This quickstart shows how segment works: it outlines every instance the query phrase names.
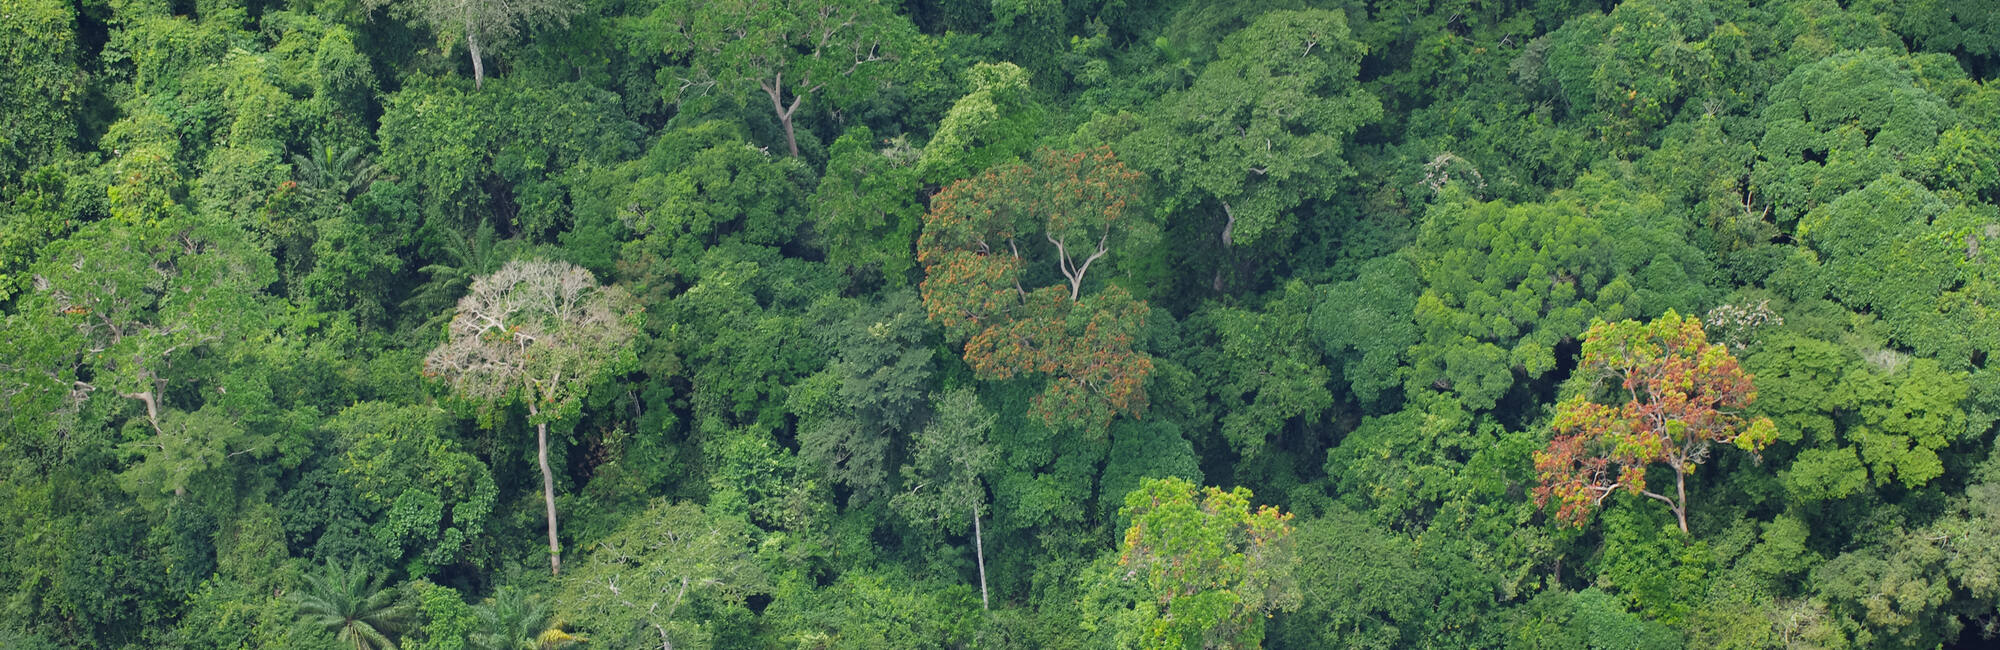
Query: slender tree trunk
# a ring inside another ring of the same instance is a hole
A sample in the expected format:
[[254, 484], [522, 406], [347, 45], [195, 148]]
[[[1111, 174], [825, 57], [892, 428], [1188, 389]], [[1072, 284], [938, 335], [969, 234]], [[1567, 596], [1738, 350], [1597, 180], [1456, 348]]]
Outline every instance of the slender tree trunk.
[[475, 76], [475, 89], [483, 89], [483, 61], [480, 46], [476, 35], [469, 21], [466, 26], [467, 45], [472, 62]]
[[[1233, 228], [1236, 220], [1233, 214], [1233, 209], [1227, 201], [1221, 202], [1227, 220], [1220, 236], [1223, 247], [1223, 251], [1226, 257], [1233, 247]], [[1223, 272], [1226, 261], [1219, 261], [1212, 279], [1212, 289], [1220, 294], [1224, 289]]]
[[972, 517], [974, 526], [976, 555], [979, 571], [982, 602], [982, 610], [990, 610], [985, 567], [983, 559], [983, 538], [978, 510], [976, 506], [972, 509]]
[[[155, 431], [156, 435], [163, 435], [163, 431], [160, 425], [158, 410], [158, 402], [155, 391], [150, 390], [134, 393], [121, 393], [121, 396], [140, 401], [144, 405], [149, 424]], [[186, 492], [185, 486], [175, 486], [174, 493], [176, 497], [185, 496]]]
[[1220, 236], [1223, 245], [1225, 249], [1233, 246], [1233, 227], [1236, 221], [1233, 215], [1233, 210], [1227, 201], [1221, 202], [1227, 220]]
[[1647, 497], [1668, 505], [1670, 510], [1675, 513], [1680, 527], [1684, 534], [1688, 531], [1685, 514], [1685, 496], [1684, 483], [1677, 478], [1678, 499], [1661, 494], [1655, 493], [1649, 490], [1642, 490], [1641, 494]]
[[[547, 429], [545, 421], [537, 424], [538, 442], [538, 458], [543, 480], [543, 490], [545, 499], [549, 553], [552, 575], [560, 575], [560, 548], [558, 534], [558, 523], [553, 486], [553, 476], [549, 462]], [[529, 409], [532, 416], [538, 415], [538, 408], [530, 401]]]
[[[793, 114], [790, 110], [779, 114], [781, 124], [787, 139], [788, 148], [791, 156], [796, 157], [800, 155], [799, 149], [797, 144], [793, 122]], [[794, 103], [794, 110], [796, 107], [796, 100]]]
[[1687, 503], [1685, 488], [1685, 473], [1676, 468], [1676, 478], [1677, 498], [1674, 511], [1678, 519], [1679, 526], [1684, 535], [1689, 532], [1689, 528], [1686, 515]]

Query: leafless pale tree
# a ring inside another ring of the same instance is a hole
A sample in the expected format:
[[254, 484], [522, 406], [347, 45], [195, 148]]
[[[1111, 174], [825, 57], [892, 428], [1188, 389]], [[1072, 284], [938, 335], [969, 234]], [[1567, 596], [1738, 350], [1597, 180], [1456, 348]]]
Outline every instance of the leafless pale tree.
[[548, 421], [575, 411], [592, 382], [630, 356], [630, 344], [636, 333], [638, 311], [630, 295], [621, 288], [599, 286], [589, 271], [561, 261], [515, 260], [494, 273], [474, 280], [449, 324], [448, 339], [430, 352], [424, 362], [424, 375], [443, 379], [456, 396], [482, 406], [489, 415], [498, 407], [518, 401], [525, 403], [538, 435], [538, 456], [543, 482], [552, 573], [560, 573], [560, 554], [552, 472], [548, 461]]

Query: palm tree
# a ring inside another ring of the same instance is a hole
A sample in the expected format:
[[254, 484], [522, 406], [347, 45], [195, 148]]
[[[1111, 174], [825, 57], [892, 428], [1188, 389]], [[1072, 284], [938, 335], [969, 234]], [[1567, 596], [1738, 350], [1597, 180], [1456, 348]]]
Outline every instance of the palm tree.
[[301, 622], [333, 633], [342, 644], [357, 650], [395, 650], [397, 646], [389, 635], [397, 632], [407, 615], [407, 606], [398, 602], [395, 590], [384, 589], [380, 576], [372, 576], [360, 566], [343, 567], [330, 562], [320, 574], [306, 576], [306, 587], [290, 596]]
[[362, 146], [356, 145], [341, 150], [325, 145], [315, 136], [310, 139], [309, 155], [293, 154], [295, 173], [306, 192], [345, 203], [367, 190], [380, 173], [380, 167], [364, 155]]
[[414, 289], [401, 306], [407, 313], [429, 315], [422, 329], [437, 329], [452, 317], [451, 307], [456, 304], [473, 278], [495, 272], [507, 261], [516, 256], [523, 247], [520, 240], [500, 240], [490, 222], [481, 219], [470, 236], [447, 229], [439, 254], [440, 261], [421, 267], [419, 271], [428, 274], [430, 279]]
[[552, 650], [583, 640], [550, 625], [551, 607], [549, 603], [518, 589], [505, 588], [500, 590], [488, 601], [475, 607], [480, 631], [469, 636], [471, 647], [481, 650]]

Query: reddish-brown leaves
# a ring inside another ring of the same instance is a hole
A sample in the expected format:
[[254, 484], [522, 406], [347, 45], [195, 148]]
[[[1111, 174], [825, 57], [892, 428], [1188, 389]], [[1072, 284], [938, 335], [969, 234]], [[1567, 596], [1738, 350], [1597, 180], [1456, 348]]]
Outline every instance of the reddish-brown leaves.
[[946, 187], [934, 197], [918, 247], [918, 259], [927, 272], [920, 291], [929, 316], [955, 338], [965, 339], [964, 358], [980, 378], [1004, 380], [1029, 372], [1049, 376], [1049, 386], [1034, 400], [1033, 413], [1044, 422], [1100, 429], [1119, 413], [1140, 416], [1147, 405], [1143, 385], [1152, 368], [1151, 358], [1134, 346], [1149, 309], [1116, 285], [1089, 296], [1073, 296], [1074, 286], [1022, 287], [1026, 256], [1056, 245], [1060, 271], [1078, 286], [1092, 261], [1105, 253], [1116, 221], [1137, 204], [1137, 190], [1144, 176], [1122, 165], [1107, 147], [1071, 152], [1042, 150], [1031, 163], [1006, 164]]
[[1653, 322], [1595, 323], [1586, 334], [1578, 372], [1598, 376], [1622, 402], [1613, 406], [1594, 402], [1579, 394], [1559, 404], [1551, 427], [1556, 434], [1546, 449], [1534, 455], [1540, 484], [1535, 491], [1537, 504], [1558, 503], [1557, 519], [1580, 527], [1609, 495], [1621, 489], [1668, 502], [1680, 514], [1686, 513], [1685, 493], [1678, 489], [1672, 498], [1649, 491], [1644, 475], [1646, 466], [1662, 462], [1681, 475], [1705, 461], [1714, 442], [1733, 444], [1753, 453], [1769, 443], [1775, 432], [1768, 418], [1746, 419], [1739, 412], [1756, 398], [1751, 376], [1743, 371], [1724, 346], [1708, 342], [1699, 321], [1670, 312]]

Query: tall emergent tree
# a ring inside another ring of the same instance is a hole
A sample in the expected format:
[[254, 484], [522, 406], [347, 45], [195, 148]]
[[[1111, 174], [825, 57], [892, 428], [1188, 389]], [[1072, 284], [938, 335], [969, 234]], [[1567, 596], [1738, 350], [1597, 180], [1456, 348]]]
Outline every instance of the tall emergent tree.
[[[1739, 413], [1757, 397], [1751, 378], [1722, 344], [1708, 342], [1699, 318], [1684, 318], [1672, 311], [1649, 323], [1626, 320], [1616, 323], [1595, 322], [1585, 336], [1578, 374], [1595, 382], [1586, 393], [1603, 392], [1622, 402], [1614, 406], [1592, 401], [1589, 394], [1577, 394], [1559, 404], [1551, 427], [1557, 434], [1546, 449], [1534, 455], [1540, 485], [1535, 492], [1538, 504], [1557, 501], [1559, 519], [1580, 526], [1607, 497], [1621, 489], [1666, 503], [1676, 515], [1682, 533], [1688, 532], [1686, 475], [1707, 459], [1714, 443], [1732, 444], [1753, 454], [1775, 439], [1776, 428], [1769, 418], [1748, 419]], [[1671, 497], [1650, 490], [1645, 475], [1647, 467], [1662, 462], [1674, 472], [1675, 492]]]
[[851, 95], [867, 89], [884, 62], [895, 60], [899, 47], [916, 35], [909, 23], [881, 0], [672, 0], [653, 14], [660, 28], [668, 32], [664, 39], [668, 54], [687, 58], [688, 64], [677, 84], [663, 75], [662, 83], [684, 97], [721, 85], [726, 93], [752, 86], [766, 96], [784, 132], [791, 156], [800, 154], [793, 121], [805, 98], [822, 94]]
[[[1134, 346], [1150, 308], [1115, 284], [1087, 296], [1084, 291], [1090, 270], [1114, 250], [1138, 251], [1158, 240], [1158, 227], [1149, 211], [1138, 209], [1145, 176], [1126, 167], [1105, 147], [1081, 151], [1040, 151], [1031, 162], [1012, 162], [947, 187], [934, 197], [917, 250], [926, 277], [920, 288], [927, 312], [955, 340], [965, 340], [964, 358], [980, 378], [1003, 380], [1025, 373], [1047, 373], [1052, 381], [1035, 400], [1035, 415], [1051, 425], [1065, 423], [1102, 429], [1116, 413], [1140, 414], [1145, 409], [1144, 381], [1152, 369], [1152, 358]], [[1029, 290], [1025, 284], [1054, 270], [1064, 283]]]
[[448, 339], [430, 352], [424, 362], [426, 376], [444, 378], [455, 396], [480, 406], [482, 418], [490, 419], [498, 408], [517, 402], [525, 403], [537, 432], [538, 454], [547, 514], [547, 530], [552, 574], [561, 572], [553, 473], [549, 466], [548, 422], [577, 412], [592, 382], [632, 361], [631, 343], [637, 331], [641, 310], [623, 288], [599, 286], [591, 272], [562, 261], [514, 260], [492, 274], [474, 280], [449, 325]]
[[441, 36], [462, 31], [473, 67], [476, 87], [483, 87], [485, 49], [500, 46], [520, 36], [523, 31], [550, 26], [567, 26], [569, 17], [581, 10], [581, 4], [572, 0], [367, 0], [366, 6], [370, 9], [393, 3], [396, 14], [409, 20], [427, 25]]
[[1116, 621], [1120, 646], [1148, 649], [1210, 648], [1257, 648], [1262, 644], [1266, 614], [1298, 609], [1303, 599], [1293, 572], [1297, 557], [1293, 554], [1291, 516], [1271, 506], [1250, 507], [1251, 491], [1240, 487], [1227, 491], [1212, 487], [1203, 488], [1178, 477], [1145, 480], [1128, 496], [1120, 514], [1131, 519], [1114, 572], [1099, 579], [1143, 582], [1142, 597]]
[[965, 531], [959, 516], [969, 512], [979, 571], [982, 606], [989, 607], [980, 516], [986, 504], [986, 492], [980, 477], [995, 465], [998, 453], [986, 440], [997, 417], [981, 406], [975, 393], [969, 389], [960, 389], [934, 398], [937, 415], [914, 439], [910, 462], [902, 471], [908, 490], [892, 499], [893, 506], [914, 521], [939, 524], [955, 534]]

